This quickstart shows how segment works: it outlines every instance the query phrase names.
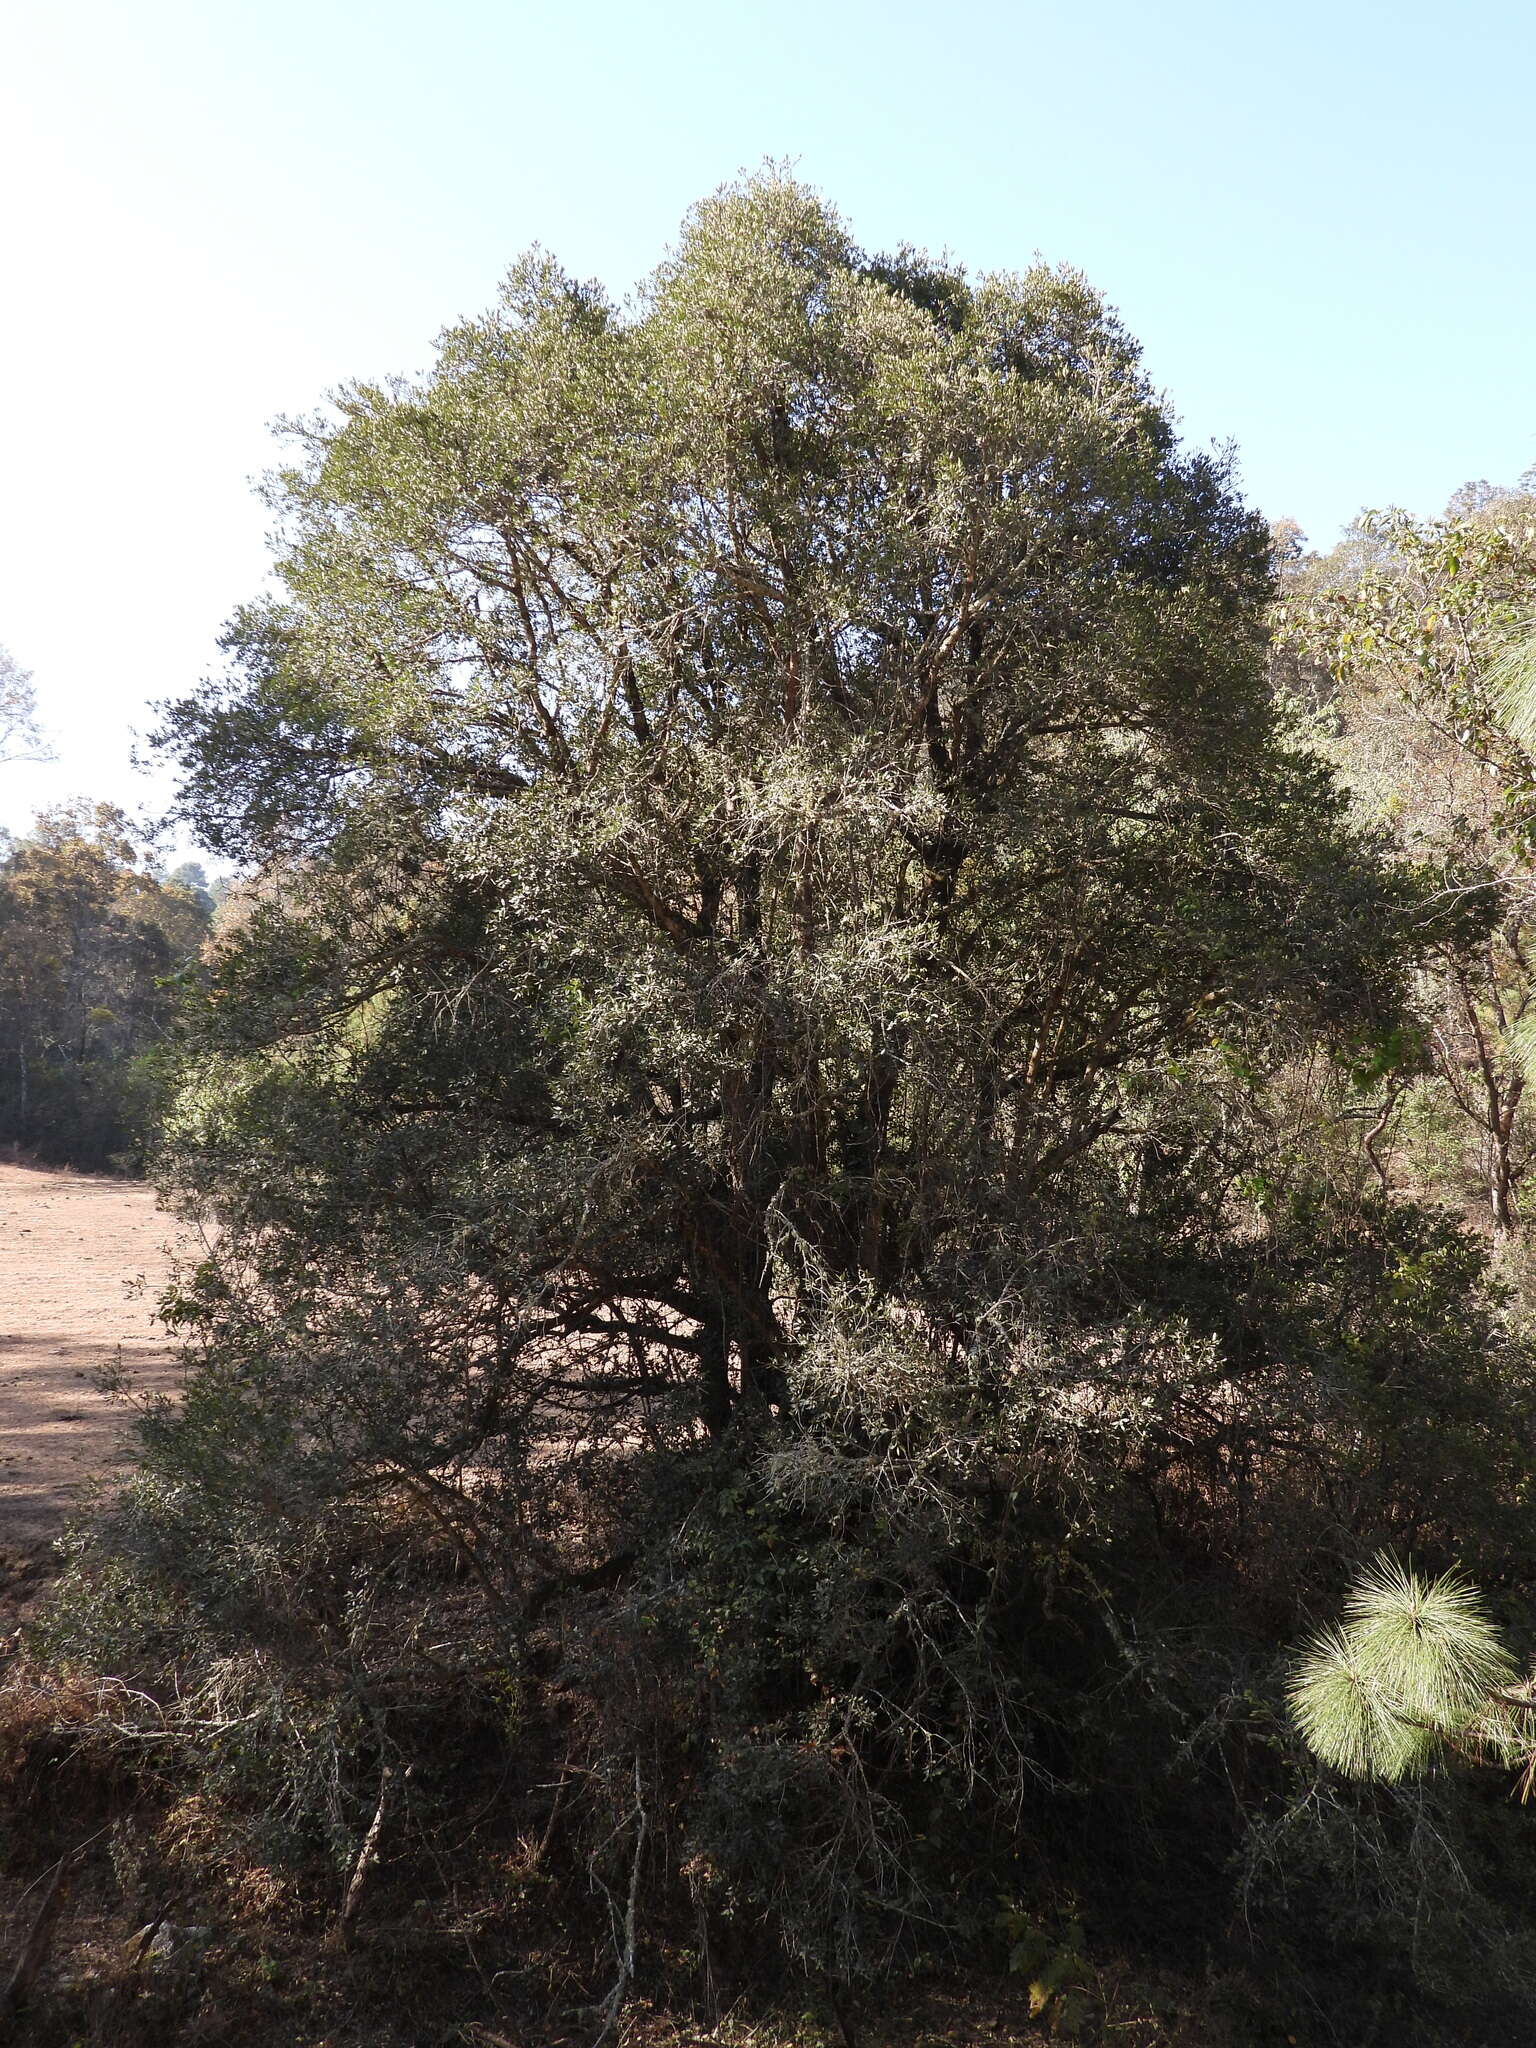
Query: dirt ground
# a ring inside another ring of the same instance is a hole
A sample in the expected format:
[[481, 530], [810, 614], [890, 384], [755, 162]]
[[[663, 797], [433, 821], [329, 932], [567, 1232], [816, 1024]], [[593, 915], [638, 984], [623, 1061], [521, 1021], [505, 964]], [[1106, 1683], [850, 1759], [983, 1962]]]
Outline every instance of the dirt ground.
[[165, 1332], [154, 1319], [154, 1303], [169, 1267], [173, 1222], [157, 1209], [154, 1191], [141, 1183], [0, 1163], [0, 1628], [53, 1568], [52, 1542], [92, 1483], [109, 1483], [125, 1469], [129, 1414], [95, 1383], [102, 1369], [120, 1367], [135, 1393], [170, 1390], [176, 1383]]

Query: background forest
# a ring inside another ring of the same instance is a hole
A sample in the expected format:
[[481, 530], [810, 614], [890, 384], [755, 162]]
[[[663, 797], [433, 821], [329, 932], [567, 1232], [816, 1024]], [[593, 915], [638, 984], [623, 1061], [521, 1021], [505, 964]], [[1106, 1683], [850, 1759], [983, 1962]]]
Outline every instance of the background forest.
[[0, 1140], [18, 1153], [82, 1168], [141, 1169], [156, 1125], [158, 1052], [164, 1046], [175, 1010], [177, 979], [199, 955], [214, 905], [200, 868], [189, 862], [166, 876], [143, 860], [125, 816], [110, 805], [78, 805], [39, 816], [32, 833], [11, 844], [0, 839], [0, 1045], [6, 1047], [0, 1081]]
[[[1181, 2043], [1507, 2042], [1536, 2025], [1536, 1820], [1520, 1805], [1522, 1680], [1535, 1654], [1536, 1330], [1528, 1233], [1536, 1063], [1536, 768], [1506, 677], [1536, 618], [1536, 494], [1474, 484], [1436, 521], [1372, 514], [1326, 556], [1244, 506], [1221, 459], [1182, 446], [1123, 326], [1074, 271], [977, 277], [909, 250], [871, 256], [808, 188], [769, 172], [705, 200], [632, 305], [530, 256], [488, 314], [448, 329], [428, 377], [344, 387], [272, 481], [280, 590], [231, 622], [223, 674], [163, 714], [185, 830], [242, 878], [216, 910], [200, 872], [150, 872], [111, 811], [45, 817], [0, 865], [0, 1139], [76, 1164], [153, 1168], [204, 1244], [164, 1304], [189, 1368], [184, 1402], [144, 1414], [139, 1476], [70, 1541], [63, 1580], [4, 1681], [5, 1846], [29, 1883], [75, 1845], [105, 1923], [149, 1930], [108, 1966], [30, 1974], [23, 2023], [39, 2043], [530, 2041], [1061, 2038]], [[1300, 1652], [1380, 1553], [1478, 1586], [1515, 1735], [1352, 1774], [1321, 1760], [1289, 1703]], [[195, 1963], [147, 1970], [148, 1944], [168, 1922], [199, 1929]]]

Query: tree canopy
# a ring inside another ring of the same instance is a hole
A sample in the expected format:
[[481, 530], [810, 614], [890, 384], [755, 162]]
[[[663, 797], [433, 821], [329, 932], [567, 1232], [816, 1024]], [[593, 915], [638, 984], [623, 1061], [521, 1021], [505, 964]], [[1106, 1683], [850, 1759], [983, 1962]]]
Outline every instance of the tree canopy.
[[299, 1087], [324, 1202], [384, 1217], [412, 1182], [497, 1302], [504, 1345], [577, 1337], [613, 1371], [684, 1372], [713, 1432], [742, 1398], [775, 1398], [797, 1266], [910, 1295], [961, 1338], [1051, 1238], [1050, 1191], [1105, 1142], [1152, 1132], [1147, 1075], [1220, 1042], [1264, 1059], [1301, 1034], [1365, 1042], [1394, 1021], [1416, 886], [1351, 825], [1325, 770], [1276, 729], [1263, 668], [1268, 539], [1211, 457], [1181, 450], [1124, 331], [1078, 275], [1047, 269], [975, 281], [911, 255], [868, 259], [814, 194], [771, 175], [715, 196], [627, 311], [538, 258], [516, 267], [492, 313], [448, 331], [427, 382], [343, 390], [334, 413], [296, 428], [299, 460], [271, 486], [285, 529], [282, 602], [236, 621], [233, 681], [173, 712], [168, 731], [188, 767], [186, 814], [209, 845], [288, 877], [224, 959], [230, 1088], [198, 1091], [191, 1173], [264, 1225], [282, 1151]]

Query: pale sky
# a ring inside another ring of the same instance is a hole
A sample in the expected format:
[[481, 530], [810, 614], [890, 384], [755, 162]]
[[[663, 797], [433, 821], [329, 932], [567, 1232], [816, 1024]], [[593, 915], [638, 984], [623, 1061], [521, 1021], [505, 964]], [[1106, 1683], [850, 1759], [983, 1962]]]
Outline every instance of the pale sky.
[[534, 240], [620, 294], [658, 258], [690, 201], [742, 168], [786, 158], [839, 205], [866, 247], [942, 246], [974, 268], [1020, 266], [1037, 253], [1080, 266], [1122, 312], [1193, 440], [1236, 442], [1246, 494], [1269, 516], [1292, 515], [1323, 546], [1361, 505], [1394, 502], [1431, 514], [1469, 477], [1511, 482], [1536, 459], [1536, 155], [1531, 135], [1536, 19], [1530, 0], [1492, 0], [1475, 15], [1409, 0], [1298, 0], [1286, 9], [1178, 0], [961, 0], [924, 4], [600, 0], [583, 7], [472, 0], [437, 11], [386, 0], [0, 0], [0, 392], [0, 639], [33, 674], [58, 764], [0, 766], [0, 824], [24, 828], [36, 806], [74, 793], [152, 807], [164, 792], [129, 769], [130, 738], [154, 698], [185, 692], [215, 664], [218, 625], [264, 578], [266, 516], [248, 482], [274, 459], [269, 420], [314, 406], [342, 378], [425, 369], [441, 326], [488, 303], [506, 263]]

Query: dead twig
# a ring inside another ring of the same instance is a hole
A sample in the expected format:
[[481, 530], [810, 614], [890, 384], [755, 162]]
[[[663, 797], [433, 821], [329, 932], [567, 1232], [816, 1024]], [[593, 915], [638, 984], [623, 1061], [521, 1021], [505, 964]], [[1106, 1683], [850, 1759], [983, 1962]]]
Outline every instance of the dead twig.
[[68, 1874], [81, 1855], [107, 1829], [98, 1829], [94, 1834], [63, 1855], [55, 1866], [0, 2002], [0, 2018], [12, 2016], [26, 2005], [33, 1985], [47, 1958], [55, 1926], [66, 1895]]
[[[345, 1949], [368, 1876], [378, 1857], [379, 1844], [396, 1780], [395, 1766], [387, 1761], [382, 1769], [379, 1796], [374, 1816], [355, 1859], [340, 1911], [325, 1937], [324, 1946], [329, 1952]], [[409, 1779], [412, 1769], [408, 1765], [402, 1777]]]
[[627, 1990], [634, 1979], [638, 1900], [644, 1850], [648, 1833], [648, 1817], [644, 1802], [640, 1760], [637, 1754], [634, 1763], [635, 1802], [633, 1812], [635, 1839], [625, 1912], [621, 1924], [611, 1895], [603, 1885], [614, 1922], [615, 1945], [619, 1958], [619, 1973], [607, 1997], [597, 2010], [602, 2022], [591, 2048], [602, 2048], [614, 2032]]

